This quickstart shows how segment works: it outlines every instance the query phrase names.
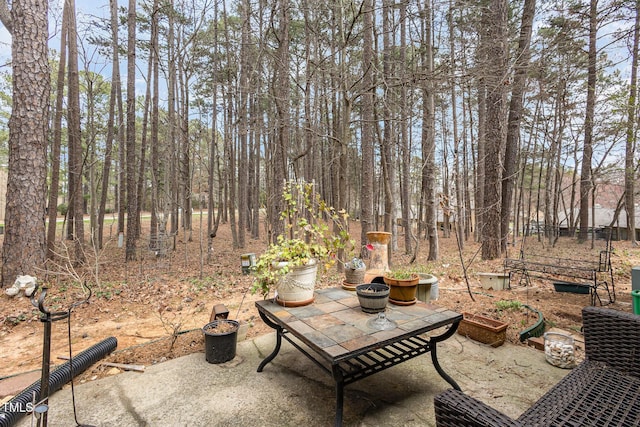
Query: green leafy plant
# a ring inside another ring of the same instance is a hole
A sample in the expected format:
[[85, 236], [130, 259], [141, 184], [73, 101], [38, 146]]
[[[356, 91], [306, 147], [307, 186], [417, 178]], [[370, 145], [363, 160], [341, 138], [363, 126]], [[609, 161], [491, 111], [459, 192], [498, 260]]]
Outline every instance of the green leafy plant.
[[498, 311], [509, 310], [518, 310], [522, 308], [522, 306], [521, 302], [514, 300], [501, 300], [496, 302], [495, 301], [496, 308], [497, 306]]
[[193, 278], [189, 280], [190, 283], [194, 292], [199, 293], [207, 290], [211, 288], [215, 288], [215, 283], [213, 283], [213, 279], [209, 277], [205, 277], [203, 278]]
[[27, 318], [26, 314], [22, 313], [19, 314], [15, 316], [6, 316], [4, 320], [5, 323], [11, 326], [15, 326], [22, 322], [24, 322]]
[[385, 273], [385, 276], [389, 278], [399, 280], [403, 280], [414, 279], [418, 277], [417, 273], [410, 269], [406, 268], [397, 268]]
[[326, 203], [316, 192], [312, 183], [286, 183], [283, 189], [283, 199], [285, 203], [285, 208], [280, 216], [280, 220], [285, 222], [285, 232], [276, 238], [276, 242], [272, 244], [257, 258], [255, 267], [253, 272], [256, 278], [252, 287], [252, 293], [260, 292], [265, 298], [272, 288], [276, 286], [280, 279], [294, 267], [306, 265], [314, 262], [323, 264], [325, 269], [331, 267], [337, 259], [336, 254], [342, 250], [354, 248], [354, 243], [347, 230], [348, 213], [343, 210], [337, 211]]

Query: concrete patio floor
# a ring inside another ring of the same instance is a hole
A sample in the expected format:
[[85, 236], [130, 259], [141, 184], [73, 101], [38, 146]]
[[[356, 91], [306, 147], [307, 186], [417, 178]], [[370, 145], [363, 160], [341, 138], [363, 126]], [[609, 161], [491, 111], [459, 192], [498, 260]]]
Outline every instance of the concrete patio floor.
[[[335, 411], [335, 391], [332, 379], [286, 341], [278, 355], [261, 373], [255, 372], [261, 360], [272, 351], [275, 344], [275, 332], [238, 343], [236, 359], [223, 364], [208, 364], [202, 352], [147, 367], [144, 373], [127, 372], [75, 386], [77, 421], [82, 425], [105, 426], [333, 426]], [[532, 348], [508, 344], [495, 348], [480, 344], [457, 334], [438, 347], [438, 357], [444, 370], [461, 386], [462, 390], [513, 417], [517, 417], [569, 371], [547, 364], [543, 352]], [[435, 426], [433, 397], [450, 386], [435, 371], [429, 355], [423, 355], [345, 387], [344, 426]], [[48, 426], [75, 426], [71, 389], [69, 384], [51, 397], [49, 403]], [[25, 416], [17, 425], [25, 427], [32, 425], [31, 417]]]

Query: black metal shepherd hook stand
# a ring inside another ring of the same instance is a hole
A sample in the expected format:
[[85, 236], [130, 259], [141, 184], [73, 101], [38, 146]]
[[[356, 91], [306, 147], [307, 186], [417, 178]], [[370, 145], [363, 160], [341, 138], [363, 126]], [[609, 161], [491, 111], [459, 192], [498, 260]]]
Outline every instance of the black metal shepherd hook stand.
[[47, 419], [49, 387], [50, 363], [51, 331], [51, 325], [54, 321], [63, 320], [69, 316], [70, 312], [52, 312], [47, 309], [44, 304], [48, 289], [48, 287], [43, 286], [41, 290], [40, 295], [37, 301], [34, 296], [37, 290], [32, 294], [31, 299], [32, 304], [38, 308], [41, 313], [40, 319], [44, 326], [43, 350], [42, 359], [42, 365], [40, 386], [40, 394], [33, 410], [36, 415], [38, 426], [47, 426]]
[[[73, 308], [88, 301], [91, 295], [91, 290], [87, 287], [89, 290], [89, 295], [85, 300], [75, 303], [66, 311], [62, 311], [52, 312], [44, 305], [47, 294], [48, 286], [43, 286], [37, 301], [35, 297], [37, 291], [37, 287], [31, 296], [31, 304], [38, 308], [41, 313], [40, 320], [44, 325], [43, 343], [42, 364], [40, 387], [40, 393], [33, 408], [33, 411], [37, 419], [37, 427], [47, 427], [47, 422], [48, 404], [50, 377], [50, 356], [52, 323], [56, 321], [67, 319], [70, 317]], [[70, 366], [73, 373], [73, 361], [70, 359]]]

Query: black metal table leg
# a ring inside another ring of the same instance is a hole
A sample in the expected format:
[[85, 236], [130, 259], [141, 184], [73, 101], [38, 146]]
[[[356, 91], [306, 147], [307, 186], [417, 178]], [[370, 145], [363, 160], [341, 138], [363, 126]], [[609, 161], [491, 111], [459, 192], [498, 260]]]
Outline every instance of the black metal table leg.
[[337, 365], [333, 365], [333, 376], [336, 384], [335, 388], [336, 392], [336, 407], [335, 424], [334, 422], [335, 427], [341, 427], [343, 418], [344, 394], [344, 383], [342, 375]]
[[431, 354], [432, 362], [436, 370], [442, 378], [450, 384], [453, 388], [457, 390], [462, 390], [459, 386], [441, 367], [437, 358], [437, 352], [436, 350], [438, 341], [439, 343], [451, 337], [455, 333], [458, 327], [459, 322], [457, 322], [452, 324], [450, 328], [444, 333], [440, 335], [436, 336], [430, 338], [431, 349], [430, 350]]
[[[415, 327], [398, 336], [375, 339], [375, 345], [368, 344], [356, 349], [346, 350], [335, 354], [328, 352], [323, 344], [307, 333], [309, 325], [308, 316], [304, 316], [305, 321], [300, 322], [302, 317], [296, 309], [281, 309], [270, 302], [257, 301], [256, 305], [261, 318], [265, 324], [276, 331], [277, 342], [274, 349], [259, 365], [258, 372], [262, 372], [263, 368], [279, 354], [283, 338], [324, 371], [333, 377], [335, 392], [335, 405], [334, 426], [342, 427], [344, 415], [344, 387], [376, 373], [431, 351], [432, 362], [439, 375], [455, 389], [460, 390], [458, 385], [440, 366], [437, 356], [437, 343], [444, 341], [454, 335], [462, 318], [460, 314], [447, 311], [427, 322], [424, 327]], [[411, 316], [421, 319], [433, 316], [432, 310], [418, 307], [415, 313], [407, 313]], [[445, 332], [431, 337], [424, 334], [439, 328]], [[312, 316], [328, 315], [323, 312]], [[359, 315], [360, 311], [355, 309], [351, 310]], [[303, 328], [299, 325], [304, 323], [308, 325]], [[307, 352], [307, 347], [316, 353]]]
[[266, 325], [276, 330], [276, 345], [272, 353], [267, 356], [260, 364], [256, 372], [262, 372], [263, 368], [276, 357], [281, 347], [282, 341], [283, 328], [280, 326], [274, 323], [261, 311], [259, 311], [259, 315]]

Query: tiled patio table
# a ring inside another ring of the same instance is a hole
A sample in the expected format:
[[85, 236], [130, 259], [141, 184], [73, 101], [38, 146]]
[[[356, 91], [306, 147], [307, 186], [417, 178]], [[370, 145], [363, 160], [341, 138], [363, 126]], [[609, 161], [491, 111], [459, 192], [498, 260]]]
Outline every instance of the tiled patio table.
[[[456, 382], [444, 372], [437, 359], [436, 344], [449, 338], [454, 334], [463, 316], [456, 312], [421, 302], [407, 306], [388, 305], [384, 315], [398, 325], [392, 330], [379, 330], [368, 326], [369, 321], [378, 315], [365, 313], [361, 310], [356, 293], [339, 288], [329, 288], [316, 291], [314, 304], [300, 307], [284, 307], [271, 300], [256, 301], [256, 306], [263, 321], [276, 330], [277, 338], [273, 352], [262, 361], [258, 368], [259, 373], [279, 353], [283, 337], [333, 378], [336, 385], [336, 405], [335, 426], [342, 426], [344, 386], [430, 351], [433, 364], [438, 373], [455, 389], [460, 390]], [[439, 328], [446, 329], [441, 334], [433, 336], [426, 334]]]

